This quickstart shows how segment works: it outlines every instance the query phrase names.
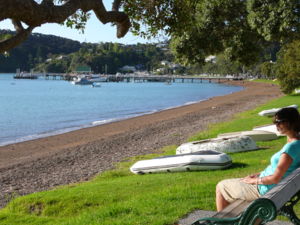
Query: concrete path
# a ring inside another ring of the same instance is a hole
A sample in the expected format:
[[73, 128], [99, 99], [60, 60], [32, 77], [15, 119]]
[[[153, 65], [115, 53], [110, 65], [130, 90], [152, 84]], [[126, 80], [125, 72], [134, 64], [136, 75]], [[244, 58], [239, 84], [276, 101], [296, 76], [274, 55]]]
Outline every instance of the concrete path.
[[[179, 221], [178, 220], [178, 225], [190, 225], [198, 219], [201, 218], [205, 217], [209, 217], [216, 213], [217, 212], [212, 211], [196, 210], [188, 215], [188, 216], [184, 218]], [[285, 222], [276, 220], [266, 224], [271, 225], [293, 225], [293, 224], [289, 222]]]

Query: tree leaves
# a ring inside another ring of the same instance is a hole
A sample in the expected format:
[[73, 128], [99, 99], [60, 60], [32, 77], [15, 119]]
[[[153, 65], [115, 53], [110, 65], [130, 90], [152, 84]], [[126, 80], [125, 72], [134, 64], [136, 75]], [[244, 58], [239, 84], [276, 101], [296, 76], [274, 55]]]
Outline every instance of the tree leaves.
[[277, 76], [280, 82], [281, 88], [284, 93], [288, 94], [292, 93], [295, 89], [300, 87], [300, 40], [295, 40], [281, 49], [279, 53], [279, 58], [277, 62]]
[[300, 18], [300, 13], [299, 8], [300, 4], [298, 0], [248, 0], [247, 5], [248, 17], [248, 21], [251, 27], [254, 29], [267, 40], [278, 40], [283, 41], [287, 39], [291, 40], [292, 39], [299, 38]]
[[185, 62], [194, 63], [199, 63], [199, 59], [203, 63], [206, 56], [210, 55], [214, 55], [225, 52], [228, 58], [238, 61], [246, 65], [250, 65], [256, 61], [260, 53], [262, 43], [261, 39], [255, 31], [253, 31], [247, 22], [246, 1], [230, 0], [223, 1], [213, 0], [204, 0], [197, 4], [197, 9], [195, 14], [190, 14], [191, 20], [195, 22], [190, 26], [185, 28], [180, 35], [172, 32], [172, 42], [173, 50], [176, 54], [178, 59]]
[[85, 26], [87, 21], [90, 17], [90, 13], [83, 12], [82, 10], [78, 10], [77, 12], [68, 18], [67, 19], [64, 24], [68, 27], [77, 29], [78, 30], [82, 33], [84, 33]]

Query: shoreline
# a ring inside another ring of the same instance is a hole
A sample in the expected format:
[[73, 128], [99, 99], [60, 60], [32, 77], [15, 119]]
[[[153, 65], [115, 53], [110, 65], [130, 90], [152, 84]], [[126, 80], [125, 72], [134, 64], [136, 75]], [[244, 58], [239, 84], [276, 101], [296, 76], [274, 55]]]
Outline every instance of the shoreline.
[[282, 96], [278, 86], [260, 83], [237, 81], [231, 81], [231, 85], [245, 86], [243, 90], [227, 95], [214, 97], [201, 102], [161, 111], [124, 120], [78, 130], [62, 134], [0, 147], [0, 180], [2, 184], [0, 188], [1, 195], [0, 200], [0, 207], [5, 206], [10, 196], [27, 194], [38, 191], [48, 190], [56, 186], [88, 180], [100, 172], [113, 168], [114, 164], [128, 157], [157, 152], [164, 146], [174, 144], [180, 144], [193, 134], [205, 130], [209, 124], [230, 120], [234, 114], [254, 108], [272, 99]]
[[[134, 112], [130, 114], [132, 115], [126, 115], [123, 117], [107, 118], [109, 119], [97, 120], [91, 121], [85, 124], [80, 125], [61, 128], [57, 130], [51, 130], [39, 133], [31, 134], [29, 134], [25, 136], [15, 138], [12, 140], [8, 140], [1, 142], [0, 143], [0, 147], [4, 147], [10, 145], [36, 140], [49, 137], [63, 134], [79, 130], [112, 123], [117, 122], [118, 122], [133, 118], [147, 115], [162, 112], [160, 111], [170, 110], [178, 108], [203, 102], [215, 97], [222, 96], [224, 95], [216, 95], [216, 96], [209, 97], [202, 99], [194, 101], [185, 102], [185, 103], [181, 105], [177, 105], [169, 106], [165, 108], [160, 108], [148, 111], [142, 112]], [[240, 87], [243, 89], [237, 91], [233, 91], [227, 94], [224, 94], [226, 95], [241, 91], [245, 88], [241, 85], [237, 85], [233, 82], [224, 81], [218, 84], [221, 84]], [[0, 161], [0, 165], [1, 167], [1, 163]]]
[[[16, 138], [16, 141], [5, 141], [1, 143], [0, 142], [0, 147], [4, 147], [29, 141], [33, 141], [38, 140], [43, 138], [47, 138], [53, 136], [65, 134], [70, 132], [77, 131], [82, 129], [86, 129], [90, 128], [104, 125], [112, 123], [119, 122], [130, 119], [147, 115], [158, 113], [166, 110], [170, 110], [178, 108], [185, 106], [201, 103], [202, 102], [218, 96], [214, 96], [209, 98], [197, 101], [192, 102], [188, 102], [182, 105], [176, 106], [166, 107], [168, 108], [154, 110], [146, 112], [139, 114], [138, 113], [133, 115], [134, 116], [128, 116], [117, 118], [113, 118], [104, 120], [94, 121], [90, 123], [81, 125], [80, 126], [68, 127], [57, 130], [51, 131], [46, 132], [38, 134], [32, 134], [27, 136]], [[228, 93], [230, 94], [234, 93], [233, 91], [232, 93]]]

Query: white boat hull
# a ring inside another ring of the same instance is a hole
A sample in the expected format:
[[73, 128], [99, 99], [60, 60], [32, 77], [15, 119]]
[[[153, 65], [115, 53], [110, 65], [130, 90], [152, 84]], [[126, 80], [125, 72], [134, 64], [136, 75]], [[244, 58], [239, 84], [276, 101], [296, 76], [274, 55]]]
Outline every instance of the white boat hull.
[[92, 87], [101, 87], [101, 84], [97, 82], [94, 82], [92, 85]]
[[247, 136], [251, 137], [254, 141], [265, 141], [274, 140], [278, 138], [278, 136], [273, 132], [261, 130], [253, 130], [251, 131], [245, 131], [226, 133], [220, 134], [219, 133], [218, 138], [226, 138], [242, 136]]
[[269, 125], [257, 126], [253, 128], [253, 130], [258, 131], [266, 131], [275, 133], [278, 136], [286, 136], [282, 134], [277, 130], [277, 129], [276, 125], [272, 124]]
[[183, 154], [196, 152], [206, 150], [208, 149], [226, 153], [240, 152], [259, 149], [258, 148], [255, 142], [251, 137], [247, 136], [241, 136], [237, 137], [223, 138], [218, 138], [202, 140], [193, 142], [185, 143], [179, 146], [176, 150], [176, 154]]
[[[275, 115], [280, 109], [281, 109], [283, 108], [272, 108], [274, 109], [264, 110], [258, 113], [260, 116], [264, 116], [271, 117]], [[298, 106], [299, 105], [291, 105], [289, 106], [284, 107], [287, 108], [296, 108], [297, 110]]]
[[139, 174], [151, 173], [174, 172], [194, 171], [201, 170], [210, 170], [223, 169], [231, 166], [232, 162], [231, 158], [227, 154], [208, 150], [210, 151], [204, 151], [196, 153], [169, 156], [161, 157], [149, 160], [144, 160], [136, 162], [130, 169], [132, 173]]
[[83, 78], [73, 81], [70, 82], [74, 85], [92, 85], [93, 83], [93, 82], [84, 78]]

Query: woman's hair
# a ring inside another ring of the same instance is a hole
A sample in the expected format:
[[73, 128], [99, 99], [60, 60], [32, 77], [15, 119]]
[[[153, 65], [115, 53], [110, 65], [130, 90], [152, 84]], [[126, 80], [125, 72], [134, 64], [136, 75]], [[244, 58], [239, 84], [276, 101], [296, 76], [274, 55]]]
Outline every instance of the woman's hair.
[[278, 120], [285, 121], [283, 122], [288, 122], [288, 128], [294, 131], [299, 132], [300, 132], [300, 117], [299, 113], [297, 109], [292, 107], [286, 107], [288, 108], [283, 108], [278, 111], [275, 115], [274, 118]]

